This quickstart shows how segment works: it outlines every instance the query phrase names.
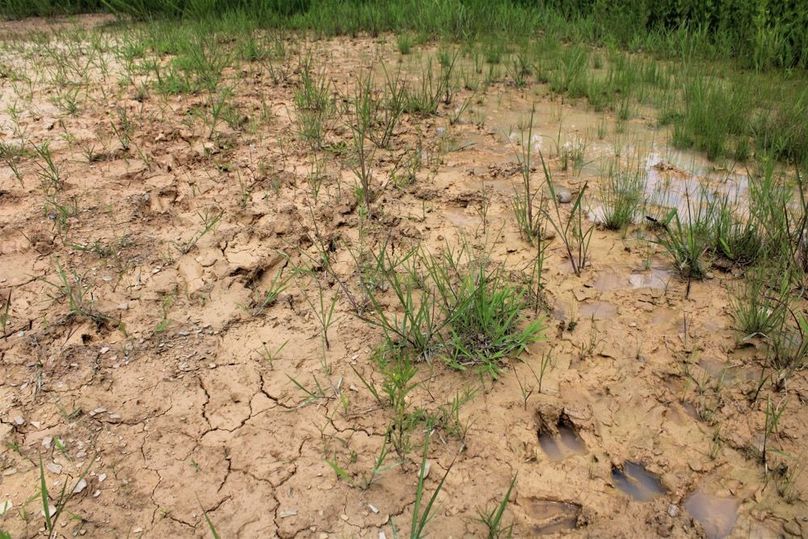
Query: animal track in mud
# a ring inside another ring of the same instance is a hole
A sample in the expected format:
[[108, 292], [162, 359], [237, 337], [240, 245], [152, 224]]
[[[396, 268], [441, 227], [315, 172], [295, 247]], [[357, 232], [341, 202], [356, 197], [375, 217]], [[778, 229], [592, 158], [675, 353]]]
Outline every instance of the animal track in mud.
[[551, 461], [560, 461], [573, 455], [582, 455], [587, 453], [586, 445], [572, 421], [565, 413], [561, 413], [555, 421], [548, 422], [543, 415], [539, 412], [538, 440], [541, 447]]
[[738, 516], [738, 508], [739, 504], [736, 499], [713, 496], [701, 490], [697, 490], [687, 497], [683, 505], [686, 511], [697, 521], [702, 525], [706, 536], [710, 539], [718, 539], [729, 536], [735, 526]]
[[524, 504], [524, 508], [531, 521], [531, 530], [533, 535], [550, 535], [576, 529], [584, 524], [581, 520], [582, 506], [577, 503], [543, 499], [531, 498]]
[[613, 483], [616, 488], [629, 496], [635, 501], [646, 502], [667, 492], [658, 477], [654, 474], [645, 469], [643, 465], [631, 461], [627, 461], [621, 466], [613, 466], [611, 474]]

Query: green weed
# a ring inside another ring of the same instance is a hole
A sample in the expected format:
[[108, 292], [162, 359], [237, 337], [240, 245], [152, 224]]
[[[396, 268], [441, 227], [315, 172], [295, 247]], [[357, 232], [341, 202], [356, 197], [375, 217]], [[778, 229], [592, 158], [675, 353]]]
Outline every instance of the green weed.
[[644, 196], [646, 184], [646, 179], [642, 171], [621, 170], [619, 166], [612, 166], [604, 184], [599, 193], [603, 209], [603, 225], [609, 230], [622, 230], [635, 221], [644, 205]]
[[508, 526], [504, 526], [502, 521], [505, 511], [510, 500], [511, 493], [516, 482], [516, 476], [514, 476], [502, 500], [493, 508], [489, 510], [479, 512], [479, 519], [485, 526], [487, 530], [487, 539], [498, 539], [502, 537], [512, 537], [513, 525]]

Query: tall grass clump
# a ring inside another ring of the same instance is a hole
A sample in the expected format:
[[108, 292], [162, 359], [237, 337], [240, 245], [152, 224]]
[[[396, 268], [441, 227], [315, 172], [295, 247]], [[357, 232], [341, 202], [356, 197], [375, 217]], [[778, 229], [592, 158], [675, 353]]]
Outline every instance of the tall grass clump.
[[603, 209], [603, 224], [605, 228], [612, 230], [622, 230], [634, 221], [644, 206], [645, 199], [646, 177], [642, 170], [627, 170], [615, 165], [610, 167], [608, 175], [600, 191], [600, 196]]
[[[373, 256], [377, 274], [373, 279], [362, 279], [363, 289], [369, 303], [368, 311], [358, 316], [382, 330], [386, 349], [398, 349], [420, 360], [443, 357], [451, 367], [463, 370], [473, 367], [496, 377], [507, 358], [520, 354], [530, 344], [541, 338], [543, 327], [540, 321], [525, 322], [521, 313], [525, 307], [524, 292], [508, 282], [501, 268], [492, 266], [483, 255], [474, 256], [464, 247], [456, 252], [448, 249], [440, 255], [434, 255], [418, 247], [397, 258], [392, 255], [386, 243]], [[390, 301], [391, 295], [393, 308], [387, 307]]]
[[713, 231], [715, 212], [715, 203], [711, 201], [706, 191], [702, 187], [695, 201], [690, 191], [685, 193], [685, 210], [684, 215], [679, 215], [679, 209], [675, 208], [670, 210], [664, 220], [658, 223], [657, 230], [657, 242], [671, 257], [678, 272], [683, 278], [699, 280], [705, 277], [709, 268], [709, 262], [705, 259], [711, 251], [713, 243]]
[[760, 235], [760, 229], [754, 217], [740, 215], [737, 205], [730, 202], [727, 194], [717, 201], [715, 224], [714, 228], [716, 253], [738, 266], [743, 267], [753, 264], [763, 257], [765, 248], [763, 240]]
[[762, 266], [748, 272], [742, 285], [736, 290], [731, 299], [731, 308], [736, 328], [743, 336], [769, 336], [782, 326], [789, 307], [791, 289], [788, 278], [777, 274], [774, 268]]
[[446, 350], [450, 366], [463, 370], [474, 365], [495, 378], [505, 359], [521, 353], [541, 336], [542, 327], [540, 321], [533, 321], [522, 326], [522, 312], [525, 307], [524, 295], [512, 285], [507, 283], [500, 267], [491, 268], [487, 262], [481, 259], [469, 261], [469, 267], [463, 269], [458, 266], [459, 259], [448, 252], [441, 258], [432, 258], [428, 261], [430, 274], [441, 299], [441, 304], [448, 321], [448, 331], [446, 337]]

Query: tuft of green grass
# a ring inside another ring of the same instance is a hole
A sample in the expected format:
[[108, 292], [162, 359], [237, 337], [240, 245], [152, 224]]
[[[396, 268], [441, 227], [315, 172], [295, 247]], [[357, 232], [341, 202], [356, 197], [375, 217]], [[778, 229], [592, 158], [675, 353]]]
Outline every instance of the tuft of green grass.
[[474, 365], [496, 379], [504, 359], [523, 353], [528, 346], [541, 338], [543, 329], [541, 322], [537, 320], [527, 323], [523, 328], [521, 313], [525, 306], [521, 292], [506, 283], [499, 269], [489, 270], [482, 266], [462, 276], [456, 284], [445, 280], [437, 281], [442, 296], [447, 303], [445, 307], [450, 316], [448, 343], [448, 355], [451, 366], [462, 370]]
[[408, 55], [411, 53], [413, 45], [413, 39], [411, 35], [406, 33], [402, 33], [397, 36], [396, 42], [399, 52], [403, 55]]
[[419, 539], [425, 536], [425, 530], [429, 522], [433, 516], [433, 507], [454, 464], [454, 460], [449, 466], [441, 478], [431, 496], [428, 500], [425, 499], [426, 491], [425, 482], [428, 469], [427, 465], [428, 451], [430, 443], [430, 438], [428, 435], [424, 443], [424, 448], [421, 463], [419, 468], [419, 472], [415, 498], [413, 505], [413, 510], [410, 534], [410, 539]]
[[[521, 314], [526, 306], [524, 291], [508, 283], [501, 268], [491, 266], [484, 256], [473, 256], [466, 246], [456, 251], [447, 248], [441, 255], [434, 255], [420, 248], [414, 249], [397, 258], [392, 257], [385, 243], [379, 251], [370, 253], [373, 275], [361, 280], [370, 309], [357, 314], [360, 318], [382, 330], [385, 338], [384, 348], [398, 351], [414, 359], [428, 359], [436, 355], [444, 357], [452, 367], [460, 369], [475, 367], [496, 378], [505, 359], [520, 354], [530, 344], [541, 338], [543, 329], [541, 322], [533, 321], [525, 324]], [[390, 300], [381, 297], [385, 290], [392, 299], [393, 308], [388, 307]]]
[[709, 262], [705, 259], [712, 246], [715, 208], [715, 204], [709, 200], [705, 191], [701, 189], [699, 199], [694, 203], [689, 192], [685, 193], [686, 209], [686, 215], [680, 217], [678, 209], [671, 209], [664, 220], [660, 222], [657, 228], [657, 243], [663, 247], [671, 257], [678, 272], [683, 278], [699, 280], [705, 277], [709, 268]]
[[715, 224], [715, 252], [735, 264], [742, 267], [751, 265], [758, 261], [764, 254], [764, 245], [759, 233], [759, 228], [753, 219], [749, 218], [744, 219], [738, 216], [733, 205], [729, 203], [728, 197], [724, 196], [718, 201]]
[[321, 147], [327, 128], [327, 123], [331, 118], [336, 110], [336, 106], [331, 91], [331, 85], [324, 72], [315, 73], [310, 61], [303, 64], [303, 69], [301, 74], [300, 85], [294, 95], [294, 101], [298, 114], [298, 119], [301, 137], [312, 144], [316, 148]]
[[589, 246], [594, 229], [594, 225], [584, 226], [583, 203], [585, 193], [589, 183], [585, 183], [572, 202], [572, 206], [567, 216], [562, 215], [557, 186], [552, 176], [542, 153], [539, 151], [546, 186], [550, 194], [550, 207], [541, 209], [545, 217], [563, 242], [567, 257], [576, 276], [580, 276], [587, 265], [589, 258]]
[[736, 329], [745, 336], [759, 335], [764, 336], [773, 335], [775, 331], [781, 328], [788, 309], [790, 298], [790, 290], [787, 278], [781, 278], [780, 283], [775, 282], [776, 288], [771, 287], [770, 268], [762, 267], [750, 269], [743, 284], [736, 292], [731, 299], [731, 306]]
[[479, 511], [479, 520], [486, 526], [488, 539], [499, 539], [502, 537], [511, 537], [513, 530], [513, 524], [504, 527], [502, 521], [506, 509], [509, 502], [512, 491], [517, 479], [515, 474], [504, 496], [500, 503], [490, 510], [486, 511]]
[[[532, 181], [533, 151], [536, 145], [534, 141], [533, 128], [535, 108], [532, 108], [526, 135], [521, 142], [521, 151], [517, 153], [522, 180], [521, 189], [516, 191], [513, 199], [512, 206], [520, 233], [524, 239], [532, 243], [541, 244], [542, 227], [544, 214], [544, 205], [543, 190], [534, 188]], [[540, 198], [536, 201], [537, 194]]]
[[645, 175], [639, 170], [634, 171], [622, 170], [617, 167], [611, 167], [605, 184], [601, 189], [600, 197], [603, 207], [603, 225], [609, 230], [622, 230], [634, 221], [644, 206], [644, 196], [646, 184]]

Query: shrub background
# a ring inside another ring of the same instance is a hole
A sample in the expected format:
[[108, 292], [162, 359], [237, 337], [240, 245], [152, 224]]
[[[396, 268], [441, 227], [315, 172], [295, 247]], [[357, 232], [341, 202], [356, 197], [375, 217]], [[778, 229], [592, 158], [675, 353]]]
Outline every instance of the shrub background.
[[185, 17], [204, 18], [235, 10], [247, 11], [259, 25], [312, 29], [327, 34], [396, 31], [406, 30], [461, 39], [502, 32], [521, 37], [548, 31], [570, 39], [585, 39], [597, 44], [611, 43], [659, 53], [680, 54], [684, 48], [707, 57], [739, 59], [744, 65], [755, 68], [808, 66], [808, 1], [802, 0], [249, 0], [0, 0], [0, 14], [8, 18], [100, 11], [125, 13], [140, 18]]

